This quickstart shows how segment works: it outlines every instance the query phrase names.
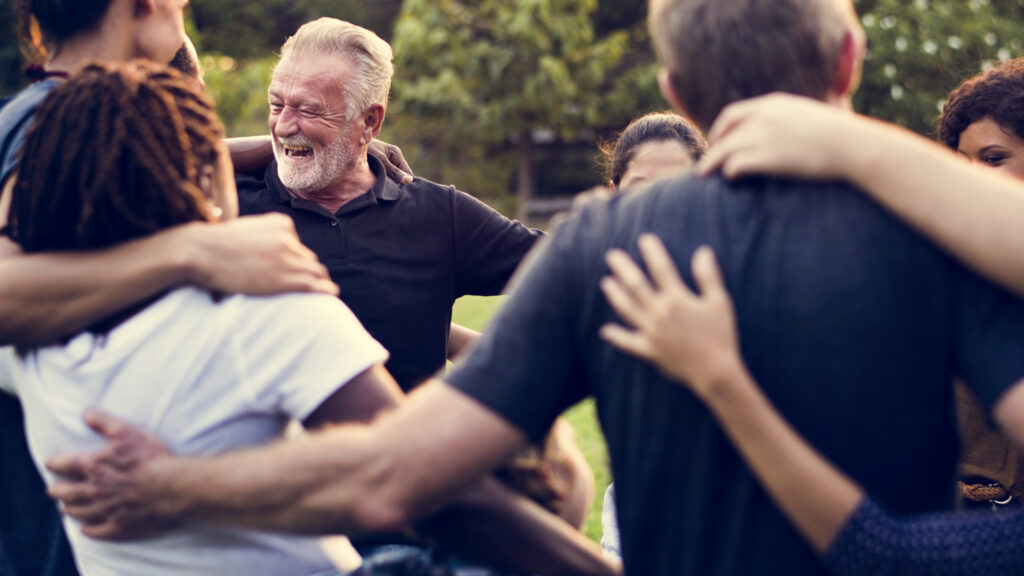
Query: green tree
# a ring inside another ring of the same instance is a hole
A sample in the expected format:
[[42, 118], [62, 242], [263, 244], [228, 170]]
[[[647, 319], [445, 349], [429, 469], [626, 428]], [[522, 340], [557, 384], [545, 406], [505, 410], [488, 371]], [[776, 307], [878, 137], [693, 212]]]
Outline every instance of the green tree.
[[0, 0], [0, 96], [12, 94], [26, 85], [27, 81], [22, 73], [23, 61], [18, 41], [18, 29], [11, 0]]
[[931, 134], [933, 121], [950, 92], [962, 80], [992, 66], [995, 62], [1022, 55], [1024, 2], [1019, 0], [857, 0], [855, 4], [868, 37], [868, 51], [862, 85], [854, 101], [859, 111], [897, 123], [923, 134]]
[[430, 140], [430, 146], [515, 144], [517, 151], [516, 184], [519, 216], [523, 216], [536, 187], [534, 150], [537, 133], [552, 138], [571, 137], [584, 127], [600, 123], [602, 87], [609, 72], [621, 61], [628, 37], [621, 31], [597, 40], [591, 17], [597, 5], [595, 0], [521, 0], [517, 2], [490, 0], [467, 2], [452, 0], [406, 0], [395, 26], [394, 43], [398, 71], [392, 108], [403, 124], [413, 125]]
[[196, 27], [202, 37], [202, 48], [208, 52], [227, 55], [238, 60], [261, 59], [276, 53], [286, 38], [305, 22], [323, 16], [333, 17], [349, 21], [372, 30], [386, 39], [390, 36], [391, 25], [401, 5], [401, 0], [377, 0], [370, 2], [363, 0], [264, 0], [260, 2], [238, 2], [234, 0], [205, 0], [190, 4]]

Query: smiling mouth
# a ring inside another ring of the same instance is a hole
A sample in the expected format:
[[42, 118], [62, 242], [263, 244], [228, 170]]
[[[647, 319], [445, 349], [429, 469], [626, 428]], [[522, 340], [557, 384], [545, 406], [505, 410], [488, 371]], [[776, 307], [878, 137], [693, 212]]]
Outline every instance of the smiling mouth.
[[292, 158], [305, 158], [310, 156], [314, 153], [311, 147], [299, 145], [288, 145], [282, 144], [282, 148], [284, 152], [285, 156]]

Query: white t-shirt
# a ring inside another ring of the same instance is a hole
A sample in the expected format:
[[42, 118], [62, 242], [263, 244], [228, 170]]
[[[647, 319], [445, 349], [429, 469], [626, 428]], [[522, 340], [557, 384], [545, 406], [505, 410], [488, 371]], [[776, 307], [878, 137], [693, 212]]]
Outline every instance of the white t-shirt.
[[[81, 416], [87, 407], [97, 407], [156, 434], [177, 454], [214, 454], [277, 439], [291, 418], [303, 420], [340, 387], [370, 367], [386, 360], [387, 352], [364, 329], [348, 308], [338, 298], [322, 295], [295, 294], [263, 298], [232, 296], [216, 304], [208, 293], [189, 287], [171, 292], [101, 337], [83, 332], [63, 346], [50, 346], [19, 358], [12, 348], [0, 348], [0, 389], [19, 395], [23, 406], [30, 450], [48, 485], [55, 480], [41, 465], [54, 454], [98, 451], [105, 441], [85, 425]], [[315, 538], [290, 536], [192, 523], [159, 536], [134, 542], [114, 543], [84, 538], [77, 521], [65, 519], [65, 526], [81, 572], [86, 576], [133, 574], [299, 575], [320, 572], [334, 567]]]

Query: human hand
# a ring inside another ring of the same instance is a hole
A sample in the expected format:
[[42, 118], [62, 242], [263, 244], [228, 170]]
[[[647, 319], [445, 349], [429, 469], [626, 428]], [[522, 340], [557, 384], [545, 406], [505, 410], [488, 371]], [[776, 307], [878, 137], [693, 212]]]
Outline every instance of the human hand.
[[188, 253], [187, 259], [192, 281], [209, 289], [227, 293], [241, 293], [259, 295], [289, 292], [313, 292], [338, 295], [338, 287], [330, 279], [327, 269], [320, 263], [315, 254], [300, 241], [291, 218], [278, 212], [254, 216], [247, 216], [221, 223], [194, 223], [181, 227], [178, 233], [186, 238], [178, 245], [187, 247]]
[[63, 478], [48, 489], [50, 496], [59, 502], [64, 513], [82, 522], [82, 533], [89, 537], [112, 540], [122, 540], [138, 538], [166, 529], [177, 521], [165, 495], [160, 494], [155, 484], [144, 472], [146, 466], [156, 460], [170, 456], [169, 450], [159, 439], [119, 419], [97, 410], [88, 410], [84, 419], [90, 427], [108, 440], [108, 444], [97, 453], [53, 456], [46, 463], [47, 469]]
[[853, 163], [850, 157], [862, 151], [856, 143], [856, 135], [864, 123], [852, 112], [809, 98], [781, 93], [775, 93], [731, 104], [723, 110], [709, 132], [710, 150], [697, 165], [697, 171], [704, 176], [719, 171], [728, 179], [757, 175], [784, 177], [808, 180], [838, 180], [851, 178], [847, 171]]
[[412, 182], [413, 178], [412, 176], [413, 172], [404, 157], [400, 147], [375, 139], [370, 142], [368, 149], [368, 153], [375, 157], [383, 163], [388, 177], [401, 183], [406, 184]]
[[653, 284], [624, 251], [615, 249], [607, 252], [606, 259], [613, 275], [601, 279], [601, 288], [612, 308], [631, 329], [612, 323], [605, 324], [600, 330], [601, 337], [619, 349], [652, 363], [668, 377], [688, 387], [699, 396], [705, 399], [710, 387], [741, 363], [732, 301], [725, 287], [712, 251], [707, 247], [698, 248], [693, 255], [691, 266], [700, 294], [690, 290], [680, 277], [676, 266], [659, 238], [649, 233], [639, 237], [639, 247]]

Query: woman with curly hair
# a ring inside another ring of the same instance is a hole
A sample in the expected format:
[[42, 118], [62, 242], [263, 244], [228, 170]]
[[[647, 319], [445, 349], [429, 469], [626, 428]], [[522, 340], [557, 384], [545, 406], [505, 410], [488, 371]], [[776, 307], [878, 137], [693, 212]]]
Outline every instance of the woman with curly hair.
[[[1024, 180], [1024, 58], [1004, 62], [991, 70], [968, 79], [952, 92], [938, 119], [938, 138], [941, 143], [974, 163], [991, 167], [1017, 179]], [[959, 486], [967, 502], [996, 508], [1007, 503], [1018, 507], [1024, 496], [1024, 454], [1008, 439], [991, 425], [980, 403], [962, 382], [957, 382], [955, 386], [961, 441], [960, 473], [964, 480]]]

